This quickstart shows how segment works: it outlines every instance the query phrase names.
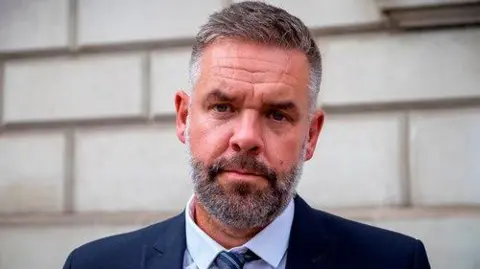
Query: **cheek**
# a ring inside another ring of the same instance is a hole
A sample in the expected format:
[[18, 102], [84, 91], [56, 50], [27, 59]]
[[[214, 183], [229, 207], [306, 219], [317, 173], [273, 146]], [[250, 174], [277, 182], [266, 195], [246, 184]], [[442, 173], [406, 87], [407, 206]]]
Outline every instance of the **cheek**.
[[267, 149], [266, 155], [270, 157], [270, 163], [277, 165], [279, 170], [284, 171], [291, 169], [293, 165], [297, 163], [302, 150], [302, 145], [303, 139], [298, 138], [301, 137], [293, 133], [295, 132], [290, 132], [287, 134], [285, 134], [280, 137], [276, 136], [275, 138], [271, 137], [266, 139]]
[[222, 155], [222, 153], [226, 151], [228, 147], [228, 132], [227, 128], [221, 128], [217, 126], [210, 126], [207, 122], [209, 121], [199, 121], [195, 122], [193, 120], [191, 124], [190, 135], [190, 142], [191, 152], [194, 157], [201, 161], [205, 163], [210, 163], [212, 162]]

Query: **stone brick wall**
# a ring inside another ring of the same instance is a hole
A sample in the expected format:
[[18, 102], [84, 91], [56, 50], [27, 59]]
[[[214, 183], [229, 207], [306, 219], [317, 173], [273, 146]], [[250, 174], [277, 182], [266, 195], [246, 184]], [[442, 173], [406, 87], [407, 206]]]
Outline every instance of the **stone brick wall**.
[[[182, 210], [191, 192], [185, 147], [175, 137], [173, 95], [178, 88], [188, 89], [187, 70], [192, 37], [211, 12], [229, 4], [230, 0], [116, 0], [0, 0], [0, 269], [37, 268], [42, 269], [60, 268], [70, 250], [92, 239], [137, 228], [166, 218]], [[423, 239], [434, 269], [480, 269], [480, 130], [480, 31], [479, 27], [445, 28], [416, 31], [402, 31], [389, 28], [374, 0], [271, 0], [302, 18], [316, 35], [324, 58], [324, 76], [320, 101], [327, 114], [325, 129], [320, 138], [316, 156], [307, 164], [298, 191], [314, 206], [353, 219], [405, 233]]]

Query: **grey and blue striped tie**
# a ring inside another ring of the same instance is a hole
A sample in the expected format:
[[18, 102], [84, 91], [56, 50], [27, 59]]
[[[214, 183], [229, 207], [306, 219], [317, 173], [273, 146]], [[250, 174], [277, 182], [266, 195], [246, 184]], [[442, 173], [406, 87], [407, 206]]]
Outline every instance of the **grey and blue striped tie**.
[[229, 252], [223, 251], [219, 253], [215, 261], [216, 266], [220, 269], [242, 269], [245, 263], [255, 260], [259, 259], [259, 258], [256, 254], [249, 250], [243, 254], [239, 253]]

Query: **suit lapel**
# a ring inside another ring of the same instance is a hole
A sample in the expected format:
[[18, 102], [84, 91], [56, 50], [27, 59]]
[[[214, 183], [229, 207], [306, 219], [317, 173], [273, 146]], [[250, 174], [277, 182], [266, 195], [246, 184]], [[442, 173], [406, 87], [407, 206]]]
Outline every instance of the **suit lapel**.
[[[329, 255], [333, 252], [335, 245], [333, 239], [327, 232], [328, 226], [328, 220], [323, 216], [321, 212], [313, 210], [304, 200], [297, 195], [295, 198], [295, 210], [288, 248], [287, 257], [286, 269], [310, 269], [317, 268], [328, 269], [332, 267], [329, 264]], [[186, 247], [185, 222], [185, 211], [183, 213], [170, 220], [164, 229], [160, 232], [157, 240], [153, 246], [144, 246], [141, 264], [141, 269], [182, 269], [184, 254]]]
[[144, 253], [142, 261], [142, 268], [147, 269], [162, 269], [166, 268], [171, 269], [183, 269], [183, 260], [186, 247], [185, 224], [185, 211], [183, 213], [170, 220], [165, 229], [159, 234], [159, 238], [153, 246], [144, 246]]
[[318, 268], [327, 269], [332, 267], [329, 264], [329, 254], [334, 250], [334, 243], [327, 231], [326, 219], [321, 216], [321, 213], [314, 210], [301, 198], [297, 195], [295, 198], [295, 209], [294, 218], [291, 231], [289, 244], [287, 252], [286, 269], [296, 269], [300, 268], [305, 269]]

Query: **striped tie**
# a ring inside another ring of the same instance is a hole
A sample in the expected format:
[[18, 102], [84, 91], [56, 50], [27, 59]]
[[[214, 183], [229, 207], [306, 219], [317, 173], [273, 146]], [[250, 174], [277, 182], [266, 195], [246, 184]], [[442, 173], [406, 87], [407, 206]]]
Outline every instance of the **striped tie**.
[[248, 262], [259, 259], [259, 258], [256, 254], [249, 250], [247, 252], [243, 254], [239, 253], [229, 252], [223, 251], [219, 253], [216, 259], [215, 264], [217, 265], [218, 269], [242, 269], [245, 263]]

